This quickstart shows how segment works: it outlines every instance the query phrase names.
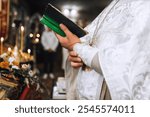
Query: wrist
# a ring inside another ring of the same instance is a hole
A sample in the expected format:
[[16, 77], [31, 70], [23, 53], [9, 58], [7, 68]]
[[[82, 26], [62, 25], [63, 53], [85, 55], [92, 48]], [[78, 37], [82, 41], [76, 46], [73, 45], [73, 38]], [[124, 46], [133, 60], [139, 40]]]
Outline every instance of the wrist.
[[77, 49], [81, 47], [82, 46], [87, 44], [81, 42], [79, 43], [74, 44], [73, 49], [73, 51], [79, 50]]
[[76, 42], [75, 42], [69, 45], [69, 50], [71, 50], [71, 52], [76, 44], [80, 44], [81, 42], [82, 41], [78, 41]]

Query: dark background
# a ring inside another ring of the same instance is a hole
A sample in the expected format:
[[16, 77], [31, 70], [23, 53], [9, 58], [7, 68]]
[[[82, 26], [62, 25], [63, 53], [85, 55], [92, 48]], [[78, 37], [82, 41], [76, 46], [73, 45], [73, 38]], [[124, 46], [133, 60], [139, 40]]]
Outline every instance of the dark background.
[[26, 2], [28, 5], [30, 9], [30, 15], [35, 14], [33, 13], [39, 12], [41, 15], [44, 11], [44, 9], [47, 4], [50, 3], [54, 5], [59, 9], [61, 10], [64, 5], [69, 5], [70, 7], [74, 6], [78, 6], [80, 8], [79, 13], [80, 14], [79, 18], [83, 18], [84, 17], [86, 19], [91, 20], [97, 16], [108, 3], [110, 3], [111, 0], [26, 0]]

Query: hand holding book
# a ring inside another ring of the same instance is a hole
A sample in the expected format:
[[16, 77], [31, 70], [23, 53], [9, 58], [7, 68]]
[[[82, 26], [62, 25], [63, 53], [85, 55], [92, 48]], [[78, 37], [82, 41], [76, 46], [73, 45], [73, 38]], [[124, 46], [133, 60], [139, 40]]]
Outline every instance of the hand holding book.
[[47, 8], [46, 7], [46, 11], [41, 20], [41, 24], [42, 23], [46, 25], [50, 28], [55, 32], [57, 33], [56, 35], [58, 39], [62, 46], [69, 50], [70, 50], [69, 58], [70, 64], [71, 62], [72, 67], [77, 68], [81, 67], [83, 64], [83, 62], [80, 57], [77, 56], [79, 55], [74, 55], [73, 47], [76, 43], [80, 43], [80, 41], [79, 37], [81, 37], [87, 34], [87, 32], [85, 31], [70, 20], [63, 15], [55, 8], [51, 5], [49, 4]]
[[65, 33], [66, 37], [61, 36], [58, 34], [56, 34], [57, 37], [62, 46], [69, 50], [73, 50], [73, 46], [77, 43], [80, 43], [80, 39], [68, 29], [65, 25], [61, 24], [60, 25], [61, 30]]
[[88, 33], [85, 31], [80, 27], [73, 22], [62, 14], [59, 10], [50, 4], [47, 5], [47, 6], [44, 14], [40, 21], [41, 21], [42, 24], [44, 24], [50, 28], [55, 32], [60, 35], [64, 37], [66, 36], [64, 32], [61, 29], [59, 25], [62, 23], [63, 24], [74, 34], [79, 37], [82, 37]]
[[66, 37], [63, 37], [57, 34], [56, 35], [58, 39], [62, 46], [68, 49], [69, 51], [70, 49], [68, 59], [69, 60], [72, 67], [75, 68], [79, 68], [83, 66], [83, 62], [82, 60], [75, 51], [71, 51], [73, 50], [73, 46], [77, 43], [80, 43], [80, 39], [75, 35], [71, 32], [69, 30], [65, 25], [61, 24], [60, 23], [60, 28], [63, 30], [66, 35]]

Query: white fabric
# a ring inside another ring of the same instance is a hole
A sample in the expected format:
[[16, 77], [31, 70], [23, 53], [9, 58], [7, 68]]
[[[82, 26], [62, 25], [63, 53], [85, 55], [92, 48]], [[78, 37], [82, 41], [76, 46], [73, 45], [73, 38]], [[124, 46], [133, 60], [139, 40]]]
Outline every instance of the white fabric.
[[[97, 39], [95, 45], [94, 43], [94, 48], [98, 48], [96, 49], [100, 50], [95, 52], [98, 56], [101, 69], [108, 85], [111, 95], [112, 99], [150, 99], [150, 51], [149, 53], [150, 47], [150, 0], [121, 0], [116, 4], [117, 0], [115, 0], [103, 11], [102, 15], [99, 15], [95, 21], [91, 25], [87, 27], [87, 31], [92, 31], [88, 35], [83, 38], [89, 38], [93, 36], [91, 36], [96, 25], [97, 19], [101, 22], [106, 15], [106, 17], [100, 28], [96, 30], [98, 30], [96, 37]], [[75, 51], [81, 56], [83, 61], [91, 67], [91, 56], [86, 48], [82, 51], [78, 51], [84, 44], [79, 44], [81, 45], [75, 46]], [[111, 5], [115, 5], [115, 6], [110, 12]], [[90, 58], [90, 62], [89, 59], [87, 59]]]
[[[71, 68], [71, 67], [68, 63], [66, 70], [66, 77], [68, 80], [68, 90], [69, 88], [68, 95], [69, 95], [67, 99], [99, 99], [99, 95], [100, 96], [103, 79], [103, 76], [99, 73], [95, 72], [97, 71], [93, 69], [92, 71], [83, 71], [81, 68], [75, 71], [74, 70], [76, 69]], [[81, 42], [85, 44], [76, 44], [74, 47], [74, 49], [79, 55], [83, 60], [86, 65], [91, 67], [92, 60], [96, 53], [98, 53], [99, 50], [95, 47], [93, 48], [89, 46], [90, 41], [91, 42], [93, 35], [93, 34], [95, 30], [95, 26], [97, 25], [97, 21], [99, 20], [99, 17], [102, 13], [105, 14], [100, 17], [103, 19], [106, 12], [102, 12], [92, 23], [92, 24], [85, 28], [88, 32], [88, 35], [84, 36], [86, 37], [81, 38]], [[110, 6], [106, 9], [111, 9], [111, 8], [113, 5], [114, 4], [110, 4]], [[101, 72], [100, 68], [99, 71]], [[102, 20], [99, 21], [102, 22]], [[98, 61], [97, 64], [99, 63]], [[71, 85], [72, 84], [74, 85]]]
[[77, 89], [77, 82], [76, 84], [77, 80], [76, 79], [79, 69], [75, 69], [71, 67], [71, 65], [69, 61], [66, 61], [66, 65], [65, 68], [66, 66], [65, 72], [65, 76], [67, 84], [66, 82], [67, 87], [66, 85], [67, 91], [67, 98], [65, 98], [69, 100], [73, 100], [77, 99], [77, 92], [76, 87]]
[[[78, 74], [76, 78], [77, 80], [77, 86], [76, 90], [77, 96], [78, 98], [76, 99], [85, 99], [94, 100], [99, 99], [101, 91], [101, 90], [103, 79], [102, 75], [97, 73], [95, 70], [87, 71], [82, 70], [82, 68], [80, 68], [78, 72]], [[90, 66], [93, 58], [98, 51], [98, 49], [97, 48], [93, 48], [85, 44], [77, 44], [74, 46], [74, 50], [78, 53], [80, 53], [79, 56], [80, 57], [83, 59], [84, 63], [88, 66]], [[84, 53], [89, 53], [87, 54]], [[90, 54], [90, 58], [89, 56]]]
[[93, 57], [91, 64], [91, 68], [92, 68], [98, 73], [102, 75], [103, 75], [101, 68], [101, 65], [100, 65], [98, 53]]
[[50, 50], [50, 49], [54, 51], [56, 51], [56, 49], [58, 45], [58, 40], [55, 35], [54, 32], [50, 31], [44, 31], [41, 38], [41, 42], [45, 50]]
[[100, 96], [102, 84], [103, 82], [103, 77], [94, 70], [88, 71], [84, 71], [81, 69], [80, 69], [76, 78], [77, 78], [77, 86], [76, 91], [77, 95], [77, 99], [83, 100], [87, 99], [88, 100], [98, 100]]
[[62, 69], [64, 70], [66, 66], [66, 61], [68, 57], [69, 54], [67, 49], [63, 48], [62, 49]]
[[81, 57], [84, 62], [87, 66], [91, 66], [91, 64], [92, 60], [95, 55], [99, 50], [98, 49], [85, 44], [79, 44], [79, 43], [75, 45], [74, 48], [74, 52], [75, 50], [78, 54], [79, 52], [79, 57]]
[[101, 90], [100, 90], [101, 88], [103, 79], [102, 76], [95, 72], [94, 70], [86, 72], [87, 71], [82, 71], [81, 67], [80, 69], [75, 69], [71, 67], [70, 62], [66, 61], [68, 62], [66, 66], [66, 73], [65, 77], [67, 81], [67, 98], [68, 100], [81, 99], [83, 100], [87, 99], [92, 100], [99, 99], [100, 94]]

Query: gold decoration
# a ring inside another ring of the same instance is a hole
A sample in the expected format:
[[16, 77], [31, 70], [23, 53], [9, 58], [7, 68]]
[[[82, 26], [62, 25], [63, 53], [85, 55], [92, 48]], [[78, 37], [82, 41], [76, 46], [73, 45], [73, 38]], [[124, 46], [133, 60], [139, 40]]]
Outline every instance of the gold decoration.
[[0, 62], [0, 67], [6, 69], [10, 68], [9, 67], [9, 62], [3, 61], [5, 62]]

